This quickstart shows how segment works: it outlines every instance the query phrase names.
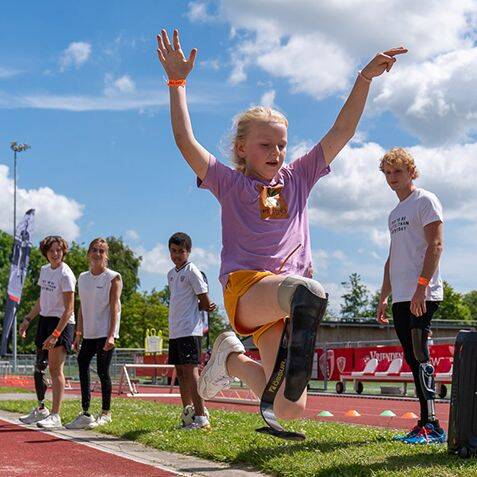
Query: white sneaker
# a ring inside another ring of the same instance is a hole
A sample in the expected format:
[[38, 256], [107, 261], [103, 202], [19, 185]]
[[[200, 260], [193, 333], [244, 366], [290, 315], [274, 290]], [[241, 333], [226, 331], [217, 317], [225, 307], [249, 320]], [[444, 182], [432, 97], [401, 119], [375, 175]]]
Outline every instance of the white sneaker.
[[210, 399], [217, 395], [220, 391], [229, 387], [233, 380], [228, 374], [226, 368], [226, 361], [230, 353], [245, 353], [245, 348], [234, 332], [224, 332], [219, 335], [216, 340], [213, 347], [210, 359], [200, 375], [198, 383], [198, 393], [204, 399]]
[[[188, 404], [190, 405], [185, 406], [182, 412], [181, 417], [181, 426], [179, 427], [185, 427], [191, 424], [192, 424], [195, 413], [194, 405], [192, 404]], [[211, 418], [210, 417], [208, 410], [205, 406], [204, 409], [204, 414], [207, 419]]]
[[210, 430], [211, 428], [210, 422], [206, 416], [194, 416], [192, 422], [189, 424], [183, 427], [184, 430], [201, 429], [206, 430]]
[[66, 424], [65, 427], [67, 429], [86, 429], [91, 424], [95, 421], [94, 417], [91, 415], [88, 416], [83, 413], [80, 413], [74, 420]]
[[97, 417], [97, 419], [92, 422], [86, 429], [93, 429], [99, 426], [102, 426], [112, 422], [112, 418], [110, 414], [101, 414], [101, 415]]
[[38, 422], [48, 417], [50, 413], [48, 409], [46, 408], [41, 409], [37, 408], [35, 408], [28, 414], [20, 417], [19, 420], [25, 424], [33, 424]]
[[57, 429], [62, 427], [62, 423], [59, 414], [53, 413], [52, 412], [49, 416], [42, 420], [38, 422], [37, 423], [37, 427], [39, 427], [45, 429]]

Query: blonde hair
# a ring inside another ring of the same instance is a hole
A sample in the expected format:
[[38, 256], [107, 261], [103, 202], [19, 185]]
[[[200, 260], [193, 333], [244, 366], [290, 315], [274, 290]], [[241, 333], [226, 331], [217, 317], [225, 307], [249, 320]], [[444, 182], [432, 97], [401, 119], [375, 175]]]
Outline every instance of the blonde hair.
[[107, 239], [105, 239], [101, 237], [97, 237], [91, 241], [89, 245], [87, 254], [89, 255], [93, 248], [96, 244], [100, 244], [104, 246], [105, 252], [105, 256], [104, 256], [107, 266], [109, 259], [109, 254], [108, 256], [109, 250], [109, 246], [106, 240]]
[[246, 159], [238, 156], [237, 151], [237, 146], [240, 141], [244, 141], [250, 131], [250, 126], [255, 122], [261, 122], [268, 123], [275, 122], [283, 124], [288, 128], [288, 120], [282, 113], [269, 107], [257, 106], [250, 109], [235, 116], [233, 123], [233, 128], [234, 130], [231, 143], [231, 158], [234, 168], [240, 172], [245, 173], [246, 167]]
[[400, 167], [405, 167], [410, 173], [412, 179], [416, 179], [419, 175], [419, 173], [415, 164], [414, 159], [405, 149], [396, 147], [390, 150], [382, 157], [379, 168], [383, 173], [385, 165], [395, 166]]

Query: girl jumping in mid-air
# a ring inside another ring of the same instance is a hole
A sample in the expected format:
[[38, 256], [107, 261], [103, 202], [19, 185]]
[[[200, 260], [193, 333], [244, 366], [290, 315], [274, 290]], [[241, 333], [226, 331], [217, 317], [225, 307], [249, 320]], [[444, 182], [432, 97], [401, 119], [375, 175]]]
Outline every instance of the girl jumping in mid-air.
[[[306, 387], [310, 378], [317, 327], [326, 309], [326, 295], [321, 285], [312, 279], [312, 262], [307, 210], [307, 199], [315, 183], [330, 171], [329, 165], [354, 134], [365, 105], [372, 79], [391, 69], [398, 55], [408, 51], [401, 47], [377, 54], [358, 74], [351, 93], [330, 130], [307, 154], [285, 165], [288, 120], [281, 113], [269, 108], [255, 107], [236, 117], [232, 156], [234, 170], [220, 163], [195, 139], [189, 115], [186, 97], [186, 79], [193, 68], [197, 50], [193, 48], [187, 60], [181, 48], [178, 31], [174, 31], [172, 45], [165, 30], [158, 36], [158, 57], [166, 72], [170, 89], [171, 119], [175, 141], [182, 154], [197, 176], [199, 186], [212, 192], [222, 206], [222, 244], [220, 280], [224, 288], [224, 303], [232, 328], [240, 335], [252, 335], [260, 353], [261, 364], [245, 356], [243, 345], [233, 332], [222, 333], [215, 342], [210, 359], [199, 380], [199, 392], [203, 398], [210, 399], [230, 384], [234, 377], [241, 379], [264, 401], [266, 394], [276, 394], [271, 412], [284, 419], [294, 419], [302, 416], [306, 403]], [[286, 359], [274, 368], [277, 358], [284, 346]]]

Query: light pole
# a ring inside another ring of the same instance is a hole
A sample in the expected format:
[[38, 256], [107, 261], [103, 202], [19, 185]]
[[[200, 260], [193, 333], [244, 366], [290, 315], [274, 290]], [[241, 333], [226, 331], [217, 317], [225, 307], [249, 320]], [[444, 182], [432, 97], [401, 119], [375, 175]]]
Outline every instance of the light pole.
[[[13, 150], [14, 156], [14, 192], [13, 233], [13, 239], [15, 242], [16, 228], [16, 200], [17, 178], [17, 153], [25, 151], [31, 147], [26, 144], [19, 144], [16, 142], [11, 142], [9, 147]], [[16, 306], [15, 311], [14, 317], [12, 339], [13, 337], [13, 371], [16, 375], [17, 371], [17, 323]]]

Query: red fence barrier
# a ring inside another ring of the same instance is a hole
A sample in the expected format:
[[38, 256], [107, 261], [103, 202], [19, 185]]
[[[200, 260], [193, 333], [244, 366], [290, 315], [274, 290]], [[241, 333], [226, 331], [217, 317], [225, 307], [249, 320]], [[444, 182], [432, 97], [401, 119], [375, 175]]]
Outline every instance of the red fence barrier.
[[[379, 361], [386, 361], [390, 362], [396, 358], [402, 358], [404, 361], [402, 346], [389, 346], [377, 345], [379, 346], [352, 348], [337, 348], [329, 349], [325, 352], [322, 348], [316, 350], [316, 363], [313, 376], [313, 379], [323, 380], [325, 371], [327, 369], [327, 379], [332, 381], [339, 380], [341, 373], [356, 370], [362, 370], [369, 359], [375, 358]], [[438, 344], [429, 346], [431, 362], [437, 368], [441, 359], [453, 361], [454, 349], [454, 344]]]

